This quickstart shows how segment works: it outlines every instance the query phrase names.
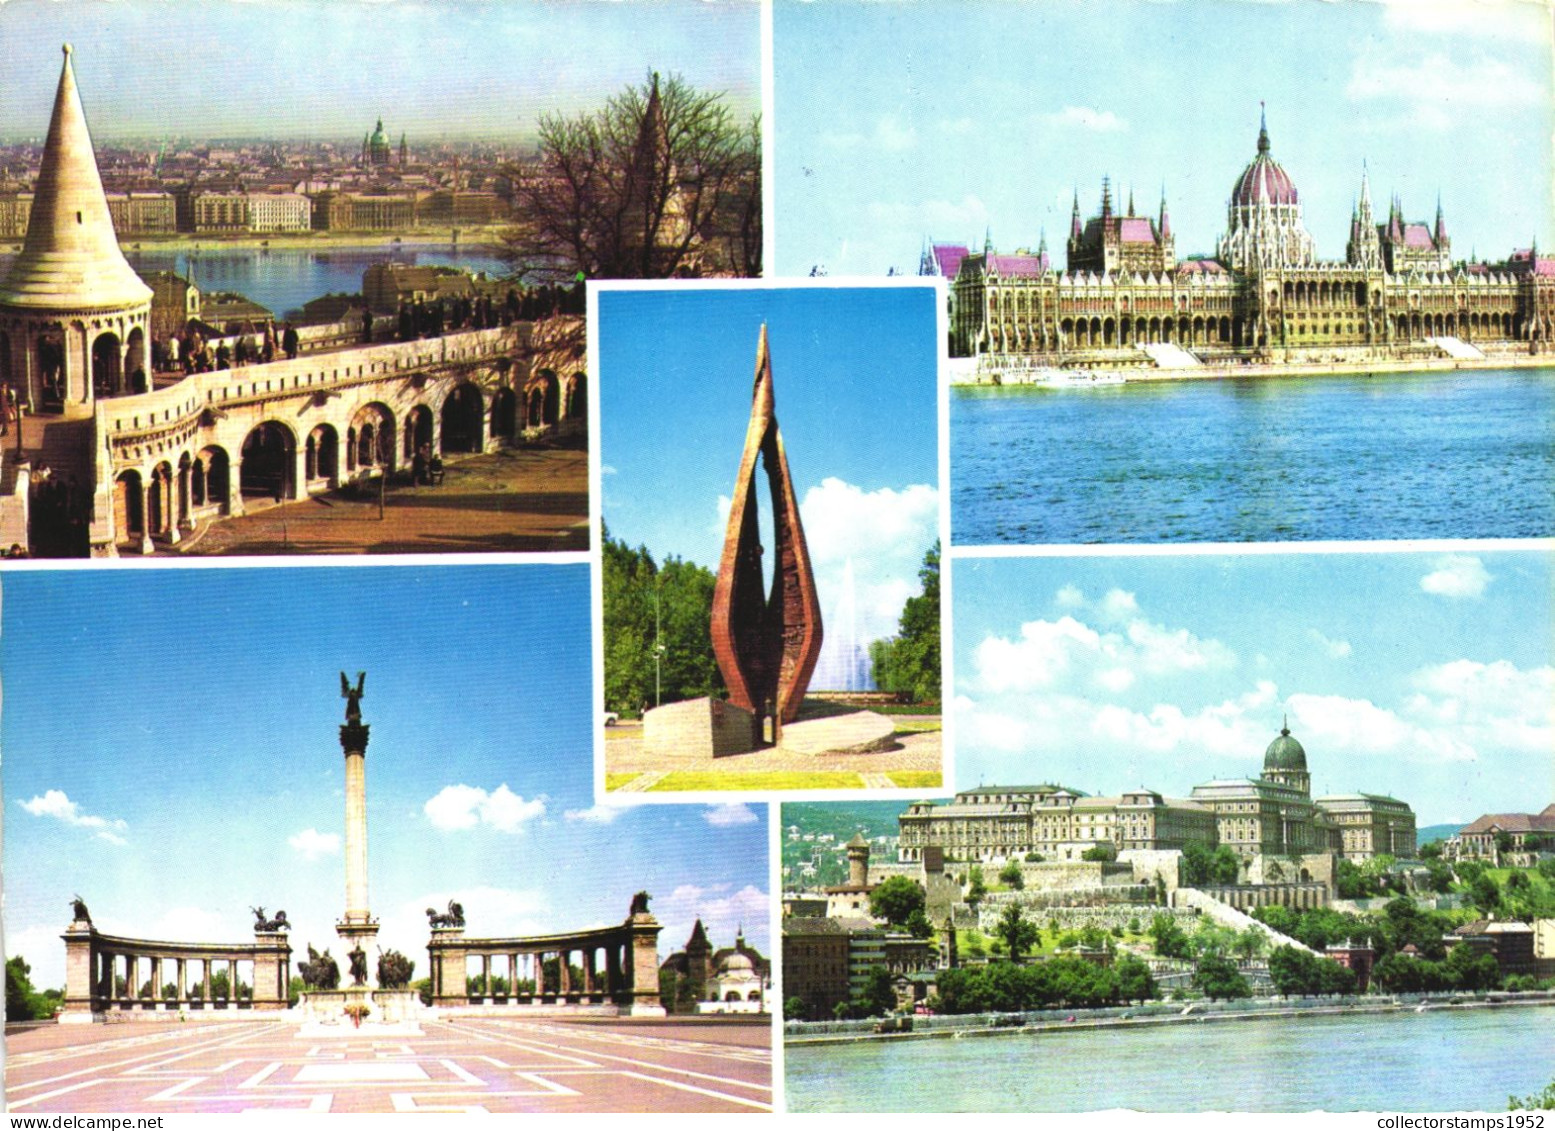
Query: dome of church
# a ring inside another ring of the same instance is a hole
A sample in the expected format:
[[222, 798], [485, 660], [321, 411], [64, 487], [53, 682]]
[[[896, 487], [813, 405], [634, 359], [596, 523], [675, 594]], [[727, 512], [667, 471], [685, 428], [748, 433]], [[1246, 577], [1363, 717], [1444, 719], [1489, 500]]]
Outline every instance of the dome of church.
[[754, 971], [754, 963], [748, 956], [743, 953], [736, 951], [725, 959], [723, 966], [723, 972], [746, 971]]
[[1287, 726], [1282, 728], [1279, 736], [1267, 747], [1264, 760], [1264, 771], [1307, 771], [1306, 755], [1303, 747], [1291, 734]]
[[1241, 174], [1232, 190], [1232, 205], [1244, 206], [1266, 203], [1272, 205], [1294, 205], [1298, 203], [1298, 194], [1293, 182], [1284, 170], [1270, 155], [1270, 143], [1265, 123], [1261, 121], [1257, 155]]

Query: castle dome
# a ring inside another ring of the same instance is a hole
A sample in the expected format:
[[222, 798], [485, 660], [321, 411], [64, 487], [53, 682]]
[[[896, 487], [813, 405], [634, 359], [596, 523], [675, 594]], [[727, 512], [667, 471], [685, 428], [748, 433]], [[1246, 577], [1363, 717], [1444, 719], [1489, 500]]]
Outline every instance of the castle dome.
[[1264, 771], [1307, 771], [1306, 755], [1303, 747], [1292, 735], [1287, 726], [1283, 726], [1279, 736], [1270, 743], [1266, 750], [1264, 760]]
[[1265, 121], [1261, 118], [1256, 157], [1243, 171], [1233, 188], [1231, 201], [1233, 206], [1247, 206], [1265, 203], [1272, 205], [1294, 205], [1298, 203], [1297, 191], [1289, 175], [1270, 155], [1270, 143]]
[[151, 291], [130, 266], [120, 250], [104, 192], [73, 71], [70, 45], [64, 45], [64, 61], [40, 167], [25, 242], [0, 288], [0, 304], [12, 308], [112, 309], [149, 303]]

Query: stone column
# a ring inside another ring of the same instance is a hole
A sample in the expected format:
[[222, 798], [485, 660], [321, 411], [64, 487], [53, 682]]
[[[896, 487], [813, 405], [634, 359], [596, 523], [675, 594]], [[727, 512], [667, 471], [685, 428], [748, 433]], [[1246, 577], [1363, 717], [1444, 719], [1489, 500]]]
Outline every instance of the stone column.
[[63, 1011], [60, 1016], [61, 1023], [91, 1022], [93, 1018], [101, 983], [96, 966], [100, 960], [95, 950], [95, 932], [88, 920], [76, 920], [62, 937], [66, 944], [66, 991]]
[[583, 960], [584, 990], [586, 994], [593, 995], [596, 991], [595, 969], [596, 957], [596, 951], [594, 947], [584, 948], [582, 956]]
[[142, 511], [142, 530], [141, 553], [148, 556], [153, 552], [152, 523], [152, 503], [154, 496], [158, 489], [158, 481], [154, 469], [146, 480], [143, 488]]
[[564, 999], [571, 992], [570, 959], [570, 949], [563, 949], [558, 954], [558, 993]]
[[621, 988], [621, 973], [620, 952], [617, 943], [613, 942], [607, 946], [605, 951], [606, 963], [606, 990], [607, 996], [614, 998]]
[[[339, 729], [339, 738], [345, 761], [345, 852], [346, 902], [344, 915], [337, 925], [337, 931], [348, 953], [359, 946], [370, 955], [378, 930], [378, 923], [370, 914], [368, 897], [366, 787], [365, 778], [365, 754], [369, 739], [369, 726], [361, 722], [359, 696], [354, 693], [348, 697], [347, 720]], [[366, 986], [374, 983], [370, 961]]]
[[544, 956], [543, 952], [534, 952], [531, 957], [534, 971], [535, 996], [537, 1000], [545, 993]]
[[177, 999], [181, 1006], [187, 996], [186, 963], [186, 959], [179, 956], [176, 960], [176, 975]]
[[631, 1003], [622, 1010], [628, 1016], [664, 1016], [666, 1012], [659, 999], [657, 941], [661, 926], [650, 913], [643, 911], [632, 915], [626, 924], [629, 929], [628, 972], [630, 984]]
[[488, 1004], [492, 1003], [495, 996], [492, 985], [491, 964], [491, 956], [487, 954], [481, 954], [482, 982], [483, 989], [482, 996], [483, 1001]]

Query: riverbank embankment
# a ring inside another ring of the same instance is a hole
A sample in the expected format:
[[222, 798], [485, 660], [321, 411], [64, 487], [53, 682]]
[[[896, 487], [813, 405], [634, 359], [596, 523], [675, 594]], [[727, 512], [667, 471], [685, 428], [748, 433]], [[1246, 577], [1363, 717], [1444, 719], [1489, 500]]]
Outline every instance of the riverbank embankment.
[[[1121, 370], [1128, 384], [1151, 382], [1355, 375], [1386, 375], [1423, 372], [1449, 372], [1461, 370], [1501, 370], [1555, 368], [1555, 354], [1510, 354], [1468, 359], [1448, 358], [1368, 358], [1352, 360], [1195, 366], [1178, 368], [1142, 367]], [[951, 386], [971, 388], [1043, 388], [1041, 382], [993, 382], [987, 376], [953, 369], [951, 373]], [[1067, 387], [1058, 387], [1054, 391], [1067, 391]]]
[[1451, 1010], [1555, 1006], [1555, 990], [1520, 993], [1466, 994], [1408, 994], [1346, 998], [1255, 999], [1224, 1002], [1160, 1002], [1131, 1007], [914, 1017], [911, 1032], [875, 1033], [873, 1021], [789, 1023], [784, 1027], [786, 1046], [841, 1044], [856, 1042], [975, 1038], [1023, 1033], [1033, 1034], [1150, 1026], [1380, 1014], [1406, 1015]]

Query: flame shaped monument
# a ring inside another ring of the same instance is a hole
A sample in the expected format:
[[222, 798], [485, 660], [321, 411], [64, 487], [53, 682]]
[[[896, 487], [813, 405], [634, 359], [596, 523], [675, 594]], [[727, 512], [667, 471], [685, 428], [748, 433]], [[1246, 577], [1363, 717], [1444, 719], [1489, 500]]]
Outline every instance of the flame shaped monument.
[[[766, 719], [772, 718], [772, 744], [780, 743], [782, 724], [796, 720], [822, 645], [822, 621], [810, 560], [776, 415], [770, 354], [765, 323], [759, 337], [751, 412], [712, 603], [711, 636], [716, 659], [729, 692], [729, 702], [753, 713], [753, 747], [762, 743]], [[757, 478], [758, 457], [767, 480], [771, 503], [774, 564], [770, 592], [765, 592]]]

